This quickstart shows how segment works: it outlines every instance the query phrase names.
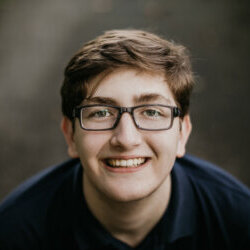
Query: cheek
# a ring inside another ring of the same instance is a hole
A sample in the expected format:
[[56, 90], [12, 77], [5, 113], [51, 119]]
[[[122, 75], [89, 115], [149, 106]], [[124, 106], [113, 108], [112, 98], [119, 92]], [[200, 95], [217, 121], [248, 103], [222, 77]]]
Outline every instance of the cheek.
[[108, 141], [107, 135], [105, 136], [102, 132], [102, 135], [99, 134], [95, 132], [84, 132], [79, 135], [76, 134], [75, 137], [75, 142], [78, 153], [82, 161], [88, 161], [93, 159], [94, 158], [98, 157], [102, 150], [104, 148]]
[[154, 150], [156, 155], [163, 157], [168, 157], [170, 153], [171, 154], [176, 154], [179, 139], [179, 135], [178, 131], [170, 130], [166, 130], [168, 131], [159, 131], [159, 132], [154, 134], [150, 139], [151, 148]]
[[179, 136], [179, 131], [177, 130], [170, 130], [166, 131], [160, 131], [163, 133], [158, 133], [151, 137], [151, 142], [150, 146], [152, 150], [153, 150], [156, 157], [153, 160], [154, 171], [159, 175], [165, 176], [168, 175], [171, 170], [173, 166], [177, 156], [177, 152]]

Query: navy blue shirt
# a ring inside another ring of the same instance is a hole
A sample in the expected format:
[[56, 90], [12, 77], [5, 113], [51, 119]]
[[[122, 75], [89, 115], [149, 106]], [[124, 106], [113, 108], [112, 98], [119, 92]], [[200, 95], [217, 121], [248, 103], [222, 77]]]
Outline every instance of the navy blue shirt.
[[[187, 156], [176, 160], [172, 173], [172, 192], [168, 208], [159, 222], [147, 236], [135, 249], [142, 250], [151, 249], [162, 250], [197, 250], [221, 250], [225, 249], [244, 250], [250, 249], [249, 241], [250, 211], [250, 194], [249, 189], [228, 174], [211, 164], [191, 156]], [[88, 208], [82, 192], [82, 167], [78, 159], [74, 159], [49, 169], [41, 173], [24, 183], [3, 202], [0, 207], [0, 250], [57, 250], [80, 250], [115, 249], [128, 250], [133, 248], [115, 238], [97, 221]]]

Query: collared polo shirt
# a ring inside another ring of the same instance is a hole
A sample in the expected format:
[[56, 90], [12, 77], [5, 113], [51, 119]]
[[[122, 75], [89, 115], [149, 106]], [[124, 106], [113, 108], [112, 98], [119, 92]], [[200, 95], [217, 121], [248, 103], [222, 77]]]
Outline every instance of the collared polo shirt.
[[[142, 250], [175, 250], [179, 249], [184, 250], [221, 250], [226, 249], [245, 250], [249, 249], [249, 224], [250, 199], [249, 189], [228, 174], [213, 165], [192, 156], [187, 155], [181, 159], [177, 159], [171, 173], [172, 183], [172, 191], [169, 204], [162, 218], [135, 249]], [[49, 169], [37, 175], [23, 184], [8, 197], [4, 201], [0, 207], [0, 250], [34, 250], [38, 249], [45, 250], [65, 250], [96, 250], [107, 249], [128, 250], [133, 248], [113, 237], [99, 222], [92, 214], [87, 205], [82, 192], [82, 174], [83, 169], [79, 160], [71, 160]]]

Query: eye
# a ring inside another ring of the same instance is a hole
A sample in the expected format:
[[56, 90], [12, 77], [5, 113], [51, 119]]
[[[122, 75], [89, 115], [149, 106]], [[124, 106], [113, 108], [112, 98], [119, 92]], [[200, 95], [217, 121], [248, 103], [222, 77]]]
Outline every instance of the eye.
[[161, 116], [161, 112], [155, 109], [148, 109], [143, 111], [143, 115], [149, 117], [157, 117]]
[[112, 115], [110, 111], [107, 109], [103, 109], [105, 110], [98, 110], [91, 113], [90, 113], [89, 117], [92, 118], [92, 117], [97, 118], [103, 118], [108, 117]]

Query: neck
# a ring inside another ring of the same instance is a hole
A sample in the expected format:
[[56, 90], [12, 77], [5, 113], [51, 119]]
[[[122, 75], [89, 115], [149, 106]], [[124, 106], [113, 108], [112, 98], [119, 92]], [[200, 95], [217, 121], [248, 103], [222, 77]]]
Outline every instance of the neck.
[[93, 214], [104, 227], [108, 231], [110, 232], [112, 236], [124, 242], [133, 247], [139, 244], [160, 220], [164, 213], [168, 205], [171, 191], [171, 176], [167, 177], [160, 187], [148, 196], [139, 200], [126, 202], [122, 202], [113, 200], [103, 194], [98, 193], [92, 186], [84, 175], [84, 183], [83, 190], [87, 204], [88, 204], [89, 208]]

